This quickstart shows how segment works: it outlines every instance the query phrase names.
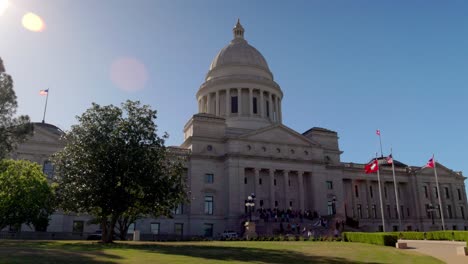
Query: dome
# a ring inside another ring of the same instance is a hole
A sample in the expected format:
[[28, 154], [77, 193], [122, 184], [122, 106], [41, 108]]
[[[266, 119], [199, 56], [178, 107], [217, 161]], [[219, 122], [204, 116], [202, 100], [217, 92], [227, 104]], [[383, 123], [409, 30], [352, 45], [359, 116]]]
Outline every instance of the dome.
[[252, 46], [248, 44], [246, 40], [242, 39], [234, 39], [231, 43], [222, 49], [216, 56], [213, 60], [210, 66], [210, 71], [217, 67], [227, 65], [246, 65], [259, 67], [269, 71], [268, 65], [265, 59], [261, 53], [256, 49]]
[[[273, 80], [272, 74], [265, 59], [261, 53], [244, 39], [244, 29], [238, 20], [237, 24], [233, 29], [234, 39], [216, 55], [211, 64], [207, 76], [207, 80], [212, 78], [223, 77], [230, 75], [254, 75]], [[242, 66], [242, 70], [238, 68]]]

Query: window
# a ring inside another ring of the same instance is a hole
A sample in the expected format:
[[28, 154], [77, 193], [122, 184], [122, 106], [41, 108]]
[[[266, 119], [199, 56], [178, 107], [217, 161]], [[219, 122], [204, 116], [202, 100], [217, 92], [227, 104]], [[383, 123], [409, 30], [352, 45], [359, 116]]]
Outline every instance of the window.
[[231, 99], [231, 113], [238, 113], [238, 97], [236, 96], [232, 96]]
[[135, 223], [131, 223], [127, 231], [127, 234], [133, 234], [133, 233], [135, 230]]
[[179, 204], [176, 208], [173, 209], [172, 213], [176, 215], [180, 215], [183, 214], [183, 204]]
[[376, 205], [374, 205], [376, 204], [372, 205], [372, 214], [374, 219], [378, 218], [377, 217]]
[[362, 211], [361, 204], [358, 204], [357, 206], [358, 216], [361, 220], [362, 217]]
[[373, 190], [372, 186], [369, 187], [370, 197], [373, 198]]
[[441, 218], [441, 210], [439, 205], [436, 205], [436, 210], [438, 219], [439, 218]]
[[207, 145], [207, 149], [208, 151], [212, 151], [213, 149], [212, 145]]
[[291, 186], [291, 182], [289, 178], [288, 181], [288, 186]]
[[174, 226], [174, 234], [177, 235], [182, 236], [183, 234], [183, 223], [175, 223]]
[[275, 201], [275, 207], [278, 207], [278, 201]]
[[73, 221], [73, 232], [76, 233], [83, 233], [84, 225], [84, 221]]
[[447, 208], [448, 214], [448, 218], [451, 219], [452, 217], [452, 210], [451, 205], [448, 205]]
[[388, 205], [386, 206], [387, 210], [388, 218], [391, 218], [391, 210], [390, 205]]
[[43, 172], [46, 176], [48, 179], [52, 179], [54, 175], [54, 168], [51, 162], [49, 161], [45, 161], [43, 165]]
[[326, 185], [328, 190], [332, 190], [333, 188], [333, 182], [331, 181], [326, 181]]
[[262, 185], [262, 178], [259, 178], [259, 185]]
[[270, 117], [269, 102], [267, 99], [266, 104], [266, 111], [267, 117]]
[[398, 208], [395, 206], [394, 208], [395, 218], [398, 218]]
[[394, 232], [400, 231], [398, 229], [398, 228], [399, 227], [395, 225], [392, 227]]
[[247, 184], [247, 177], [244, 177], [244, 184]]
[[462, 219], [465, 219], [464, 207], [462, 206], [460, 206], [460, 210]]
[[401, 219], [404, 219], [404, 206], [402, 205], [400, 205], [400, 209]]
[[453, 225], [452, 228], [452, 230], [457, 230], [457, 225]]
[[258, 113], [257, 106], [257, 97], [253, 97], [253, 113], [256, 114]]
[[151, 223], [150, 226], [150, 230], [152, 234], [159, 235], [160, 231], [160, 223]]
[[332, 215], [333, 213], [333, 206], [332, 201], [328, 201], [327, 205], [327, 209], [328, 215]]
[[203, 226], [204, 232], [204, 236], [207, 237], [213, 237], [213, 224], [205, 223]]
[[438, 198], [438, 194], [437, 187], [434, 187], [434, 189], [435, 197]]
[[357, 197], [359, 197], [359, 192], [358, 187], [359, 186], [355, 185], [355, 197], [359, 198]]
[[446, 199], [450, 199], [449, 190], [449, 188], [447, 187], [444, 188], [445, 190]]
[[427, 204], [425, 205], [427, 218], [431, 218], [431, 216], [433, 213], [434, 212], [430, 210], [434, 210], [429, 206], [431, 205]]
[[280, 148], [278, 148], [276, 149], [277, 153], [280, 153], [281, 152]]
[[209, 173], [205, 174], [205, 183], [210, 184], [212, 184], [214, 181], [214, 174], [210, 174]]
[[425, 198], [428, 198], [428, 193], [427, 186], [424, 186], [424, 190]]
[[260, 207], [263, 207], [264, 203], [264, 201], [262, 200], [260, 200]]
[[290, 208], [291, 207], [293, 206], [293, 202], [291, 200], [289, 203]]
[[462, 200], [461, 191], [460, 189], [457, 189], [458, 197], [459, 200]]
[[274, 186], [278, 185], [277, 184], [277, 182], [275, 178], [274, 180]]
[[212, 215], [213, 213], [213, 196], [209, 195], [206, 195], [205, 198], [205, 208], [204, 210], [205, 214]]
[[384, 196], [386, 200], [387, 198], [387, 188], [388, 187], [384, 186]]
[[410, 217], [410, 209], [411, 208], [407, 207], [407, 217]]

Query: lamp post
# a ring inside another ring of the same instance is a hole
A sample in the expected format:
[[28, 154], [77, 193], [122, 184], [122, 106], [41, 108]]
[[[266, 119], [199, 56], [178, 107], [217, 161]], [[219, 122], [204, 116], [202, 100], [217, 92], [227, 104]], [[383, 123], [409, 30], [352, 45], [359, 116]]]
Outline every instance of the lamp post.
[[253, 192], [252, 194], [248, 196], [246, 202], [245, 200], [245, 205], [248, 209], [249, 215], [249, 220], [251, 223], [252, 219], [252, 210], [255, 205], [254, 198], [255, 200], [255, 195]]

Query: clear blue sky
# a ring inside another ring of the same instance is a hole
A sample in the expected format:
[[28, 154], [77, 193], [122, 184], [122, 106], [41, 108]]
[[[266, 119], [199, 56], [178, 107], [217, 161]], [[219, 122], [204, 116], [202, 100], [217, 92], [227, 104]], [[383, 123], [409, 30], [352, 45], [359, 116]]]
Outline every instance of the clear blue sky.
[[[75, 116], [80, 114], [94, 102], [101, 104], [118, 104], [127, 99], [140, 100], [158, 110], [158, 123], [160, 130], [170, 133], [169, 145], [179, 145], [183, 141], [182, 129], [187, 120], [197, 111], [195, 93], [202, 82], [212, 59], [232, 38], [231, 30], [239, 16], [246, 31], [246, 39], [264, 55], [284, 94], [283, 117], [285, 125], [301, 133], [316, 125], [339, 132], [343, 161], [366, 162], [379, 150], [376, 128], [381, 129], [384, 151], [388, 153], [392, 145], [395, 158], [411, 165], [424, 165], [434, 152], [441, 163], [455, 170], [462, 170], [468, 175], [467, 149], [468, 143], [467, 101], [468, 97], [468, 1], [252, 1], [212, 1], [100, 0], [9, 0], [11, 5], [0, 18], [0, 56], [4, 59], [7, 70], [14, 78], [20, 113], [30, 115], [34, 121], [41, 121], [45, 98], [38, 95], [40, 89], [50, 88], [49, 106], [46, 121], [67, 130], [75, 121]], [[146, 67], [147, 79], [143, 89], [132, 91], [121, 90], [110, 78], [111, 65], [122, 56], [138, 59]], [[46, 23], [46, 29], [39, 33], [28, 31], [21, 26], [21, 15], [30, 11], [40, 15]]]

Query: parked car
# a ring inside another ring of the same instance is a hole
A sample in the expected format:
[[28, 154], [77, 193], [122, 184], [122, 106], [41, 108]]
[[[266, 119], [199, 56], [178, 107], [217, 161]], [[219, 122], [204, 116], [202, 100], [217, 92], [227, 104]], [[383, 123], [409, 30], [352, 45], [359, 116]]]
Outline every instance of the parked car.
[[237, 232], [233, 231], [224, 231], [221, 236], [223, 238], [237, 238], [239, 237]]
[[[101, 240], [102, 238], [102, 230], [98, 230], [96, 231], [92, 234], [88, 235], [87, 240]], [[113, 236], [113, 240], [118, 240], [119, 238], [114, 232]]]

